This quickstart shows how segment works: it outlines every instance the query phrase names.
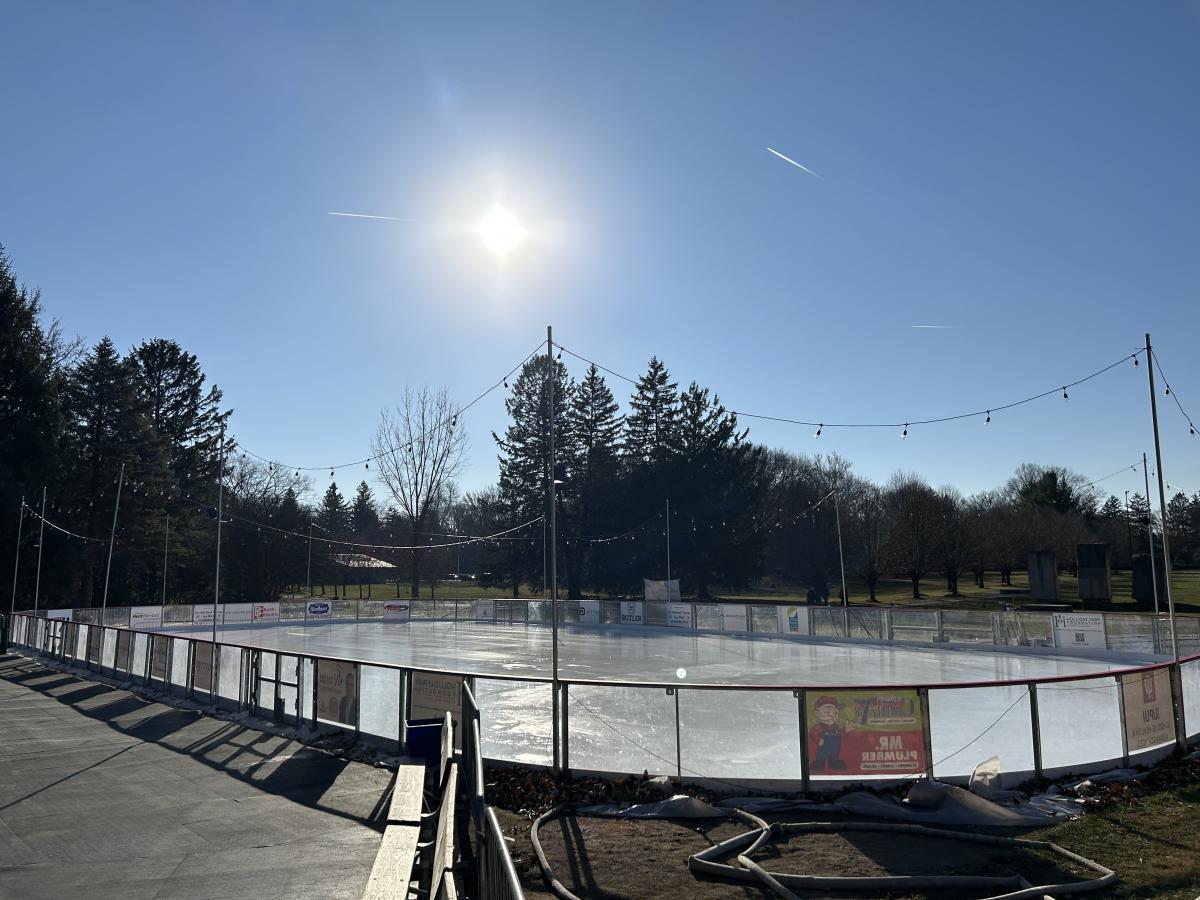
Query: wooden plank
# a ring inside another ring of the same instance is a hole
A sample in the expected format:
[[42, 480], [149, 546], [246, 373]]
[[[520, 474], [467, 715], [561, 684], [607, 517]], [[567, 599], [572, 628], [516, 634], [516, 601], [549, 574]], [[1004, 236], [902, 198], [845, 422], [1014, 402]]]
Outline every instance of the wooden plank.
[[431, 897], [438, 897], [445, 874], [452, 868], [454, 852], [455, 804], [458, 768], [457, 763], [451, 763], [449, 769], [438, 816], [437, 829], [432, 860], [432, 881], [429, 892]]
[[425, 778], [425, 764], [421, 762], [402, 762], [398, 767], [393, 785], [391, 801], [387, 818], [388, 823], [419, 825], [421, 820], [422, 803]]
[[420, 828], [415, 825], [390, 825], [386, 827], [362, 900], [403, 900], [407, 896], [416, 854]]

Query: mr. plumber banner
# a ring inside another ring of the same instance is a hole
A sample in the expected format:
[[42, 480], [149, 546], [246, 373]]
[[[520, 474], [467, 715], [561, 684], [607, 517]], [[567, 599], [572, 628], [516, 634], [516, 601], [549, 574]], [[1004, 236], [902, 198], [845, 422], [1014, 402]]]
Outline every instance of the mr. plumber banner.
[[869, 691], [810, 691], [806, 692], [807, 750], [810, 774], [816, 776], [863, 776], [919, 773], [926, 769], [921, 704], [916, 690]]

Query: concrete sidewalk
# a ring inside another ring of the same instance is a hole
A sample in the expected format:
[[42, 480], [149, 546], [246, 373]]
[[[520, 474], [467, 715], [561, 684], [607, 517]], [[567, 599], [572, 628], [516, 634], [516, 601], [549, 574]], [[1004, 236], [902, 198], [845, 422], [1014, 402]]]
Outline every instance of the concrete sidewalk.
[[341, 760], [292, 741], [217, 719], [151, 702], [125, 691], [57, 672], [20, 656], [0, 656], [0, 897], [10, 898], [360, 898], [380, 844], [392, 777], [388, 770]]

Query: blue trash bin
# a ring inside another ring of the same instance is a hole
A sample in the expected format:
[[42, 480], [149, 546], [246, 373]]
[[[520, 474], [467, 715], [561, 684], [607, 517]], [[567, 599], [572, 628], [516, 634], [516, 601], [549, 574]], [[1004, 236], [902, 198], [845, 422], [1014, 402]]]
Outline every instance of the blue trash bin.
[[409, 720], [407, 729], [408, 745], [407, 752], [409, 756], [422, 758], [431, 763], [439, 761], [441, 751], [442, 730], [444, 726], [444, 718]]

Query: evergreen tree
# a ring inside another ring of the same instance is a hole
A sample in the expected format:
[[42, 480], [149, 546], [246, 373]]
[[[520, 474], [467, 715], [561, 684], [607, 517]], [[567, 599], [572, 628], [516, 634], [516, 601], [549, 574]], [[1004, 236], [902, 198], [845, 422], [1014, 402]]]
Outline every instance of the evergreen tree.
[[358, 486], [351, 510], [351, 522], [350, 527], [353, 534], [360, 537], [371, 536], [378, 530], [380, 522], [375, 506], [372, 491], [366, 482], [362, 481]]
[[[500, 494], [509, 520], [515, 525], [549, 514], [549, 425], [550, 407], [547, 376], [552, 373], [554, 380], [554, 404], [556, 477], [563, 482], [556, 492], [559, 527], [562, 533], [572, 534], [572, 524], [565, 514], [573, 495], [573, 486], [567, 477], [573, 461], [578, 457], [569, 411], [574, 401], [575, 386], [561, 362], [539, 355], [525, 364], [505, 405], [511, 420], [503, 437], [492, 434], [500, 450]], [[523, 541], [509, 541], [508, 563], [514, 597], [518, 594], [521, 580], [536, 573], [540, 577], [544, 547]]]
[[571, 434], [574, 440], [571, 474], [573, 506], [571, 520], [575, 533], [585, 539], [568, 540], [565, 547], [568, 569], [568, 597], [573, 600], [581, 597], [584, 578], [605, 589], [615, 589], [621, 577], [617, 555], [624, 550], [613, 545], [594, 543], [586, 537], [609, 533], [622, 527], [621, 508], [613, 502], [619, 484], [622, 423], [618, 404], [594, 363], [579, 384], [568, 412]]
[[668, 454], [677, 417], [679, 400], [676, 383], [671, 381], [665, 365], [655, 357], [651, 357], [646, 374], [638, 380], [634, 394], [630, 401], [630, 412], [625, 421], [624, 451], [633, 465], [653, 465], [664, 463]]
[[329, 535], [335, 537], [342, 537], [348, 534], [351, 525], [350, 510], [335, 482], [331, 482], [324, 495], [316, 516], [316, 524]]

